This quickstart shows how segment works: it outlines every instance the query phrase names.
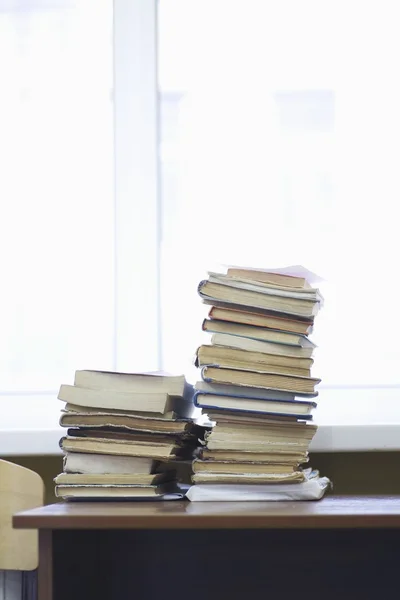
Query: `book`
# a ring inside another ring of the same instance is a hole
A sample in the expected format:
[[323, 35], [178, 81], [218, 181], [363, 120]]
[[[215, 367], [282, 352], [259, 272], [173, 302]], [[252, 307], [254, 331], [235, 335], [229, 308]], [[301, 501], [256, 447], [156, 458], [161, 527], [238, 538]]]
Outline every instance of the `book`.
[[63, 470], [65, 473], [90, 474], [96, 475], [105, 474], [126, 474], [131, 475], [135, 474], [150, 475], [154, 473], [158, 470], [159, 463], [151, 458], [145, 457], [140, 458], [128, 456], [124, 456], [101, 454], [92, 454], [72, 452], [65, 455], [63, 459]]
[[229, 484], [248, 484], [281, 483], [296, 483], [306, 480], [302, 471], [295, 471], [291, 473], [272, 473], [268, 474], [248, 473], [236, 473], [232, 474], [226, 473], [197, 473], [192, 476], [192, 482], [195, 484], [209, 483], [218, 484], [228, 483]]
[[202, 380], [195, 383], [195, 392], [212, 393], [210, 394], [237, 396], [240, 397], [245, 396], [252, 399], [283, 400], [295, 400], [295, 394], [278, 390], [268, 390], [256, 388], [251, 388], [249, 387], [244, 389], [242, 386], [225, 384], [213, 384]]
[[163, 414], [141, 411], [133, 411], [125, 409], [117, 410], [119, 409], [108, 408], [104, 409], [96, 407], [81, 406], [70, 403], [66, 403], [63, 409], [64, 412], [86, 413], [91, 414], [103, 413], [121, 416], [127, 415], [133, 417], [139, 416], [145, 418], [154, 418], [159, 419], [174, 420], [178, 419], [185, 420], [185, 417], [180, 417], [177, 413], [170, 411]]
[[226, 285], [220, 282], [214, 283], [204, 279], [199, 285], [198, 290], [199, 295], [205, 300], [217, 305], [221, 302], [229, 305], [260, 309], [264, 311], [269, 311], [306, 318], [312, 318], [317, 315], [319, 308], [319, 300], [303, 299], [270, 295], [257, 291], [242, 289]]
[[182, 453], [182, 449], [172, 440], [168, 443], [152, 441], [114, 439], [105, 437], [101, 438], [96, 436], [90, 437], [72, 436], [68, 435], [60, 440], [60, 447], [65, 452], [73, 452], [99, 454], [109, 454], [119, 456], [146, 457], [158, 460], [169, 460], [176, 459]]
[[302, 335], [308, 335], [312, 333], [313, 329], [313, 322], [311, 319], [309, 322], [268, 315], [259, 314], [236, 309], [231, 309], [215, 306], [210, 309], [208, 315], [209, 319], [265, 328], [294, 333]]
[[277, 463], [282, 464], [297, 465], [305, 463], [309, 460], [307, 450], [297, 448], [287, 449], [278, 449], [257, 451], [248, 449], [244, 450], [211, 449], [206, 447], [201, 450], [200, 455], [203, 461], [208, 461], [208, 460], [221, 462], [221, 461], [257, 464], [262, 463], [273, 464]]
[[[227, 424], [234, 426], [238, 425], [246, 425], [267, 426], [271, 423], [285, 425], [289, 423], [296, 424], [298, 423], [302, 425], [306, 423], [310, 424], [309, 421], [300, 419], [296, 416], [281, 417], [282, 415], [269, 414], [246, 412], [246, 410], [242, 410], [239, 412], [236, 410], [230, 410], [225, 408], [222, 410], [212, 408], [207, 410], [207, 414], [210, 421], [216, 422], [220, 425]], [[297, 399], [296, 402], [300, 402]]]
[[307, 420], [312, 419], [311, 411], [316, 407], [316, 403], [311, 401], [291, 400], [282, 400], [254, 399], [244, 396], [229, 396], [198, 392], [195, 395], [195, 405], [206, 410], [210, 409], [214, 411], [228, 410], [233, 411], [242, 411], [248, 413], [261, 413], [265, 415], [273, 415], [290, 416]]
[[267, 424], [261, 424], [260, 426], [240, 424], [229, 425], [228, 423], [222, 424], [217, 424], [211, 432], [207, 433], [206, 440], [216, 442], [224, 442], [228, 440], [240, 441], [244, 443], [249, 439], [249, 444], [258, 442], [262, 443], [266, 440], [278, 443], [309, 444], [315, 435], [316, 427], [311, 426], [309, 427], [305, 424], [300, 424], [297, 429], [296, 423], [291, 424], [295, 426], [286, 427], [271, 423]]
[[109, 428], [124, 429], [131, 431], [179, 435], [179, 434], [192, 431], [194, 426], [191, 420], [177, 420], [129, 414], [119, 414], [103, 412], [87, 412], [83, 410], [82, 412], [68, 411], [62, 411], [59, 423], [62, 427], [87, 428]]
[[89, 370], [76, 370], [74, 385], [79, 387], [86, 388], [105, 390], [116, 392], [127, 392], [140, 394], [151, 393], [161, 393], [179, 397], [190, 397], [192, 393], [192, 389], [183, 375], [173, 376], [162, 372], [144, 373], [123, 373]]
[[100, 409], [115, 409], [150, 413], [154, 413], [160, 415], [172, 411], [177, 413], [184, 417], [190, 417], [193, 411], [192, 396], [188, 399], [176, 396], [171, 396], [165, 392], [153, 393], [136, 393], [132, 392], [114, 391], [107, 389], [94, 389], [68, 385], [61, 385], [58, 396], [58, 399], [71, 404], [90, 407]]
[[204, 381], [212, 383], [232, 384], [242, 386], [281, 390], [295, 393], [297, 395], [316, 395], [315, 387], [320, 381], [320, 379], [276, 374], [265, 371], [246, 371], [234, 369], [229, 369], [210, 366], [204, 366], [201, 370], [201, 376]]
[[78, 485], [83, 486], [98, 485], [102, 485], [106, 486], [111, 485], [157, 485], [166, 481], [171, 481], [175, 475], [175, 471], [161, 473], [149, 474], [138, 473], [134, 474], [117, 474], [113, 473], [101, 474], [61, 473], [53, 481], [58, 485]]
[[290, 415], [284, 416], [280, 414], [274, 414], [262, 413], [243, 410], [238, 411], [234, 409], [231, 410], [225, 409], [220, 410], [211, 408], [207, 409], [207, 416], [211, 422], [226, 423], [234, 425], [235, 423], [242, 424], [267, 425], [270, 423], [275, 423], [279, 422], [283, 424], [290, 423], [303, 423], [308, 422], [305, 420], [299, 420], [298, 415]]
[[[312, 359], [297, 359], [289, 357], [284, 357], [256, 352], [247, 351], [226, 346], [210, 345], [203, 345], [198, 348], [196, 355], [195, 365], [199, 367], [210, 365], [226, 368], [255, 371], [260, 370], [267, 370], [272, 373], [294, 375], [298, 375], [306, 377], [311, 377], [310, 367], [304, 367], [294, 366], [300, 360], [300, 365], [302, 360], [306, 363]], [[285, 365], [280, 363], [286, 362]]]
[[224, 285], [245, 291], [252, 291], [266, 295], [299, 300], [315, 300], [322, 303], [323, 298], [318, 289], [311, 287], [307, 289], [301, 288], [294, 288], [252, 280], [247, 278], [243, 278], [233, 277], [227, 274], [212, 272], [208, 272], [208, 282]]
[[265, 270], [261, 270], [252, 268], [230, 267], [227, 271], [228, 276], [256, 281], [293, 288], [308, 289], [311, 287], [306, 278], [297, 276], [289, 275], [282, 273]]
[[202, 473], [214, 473], [237, 474], [245, 473], [252, 474], [264, 474], [281, 473], [290, 474], [294, 472], [296, 468], [294, 464], [276, 463], [256, 463], [216, 461], [196, 459], [192, 465], [193, 474]]
[[[113, 428], [71, 428], [67, 430], [67, 436], [71, 437], [94, 438], [122, 441], [122, 442], [155, 443], [164, 444], [168, 445], [172, 443], [183, 447], [197, 444], [197, 435], [193, 432], [186, 432], [182, 435], [160, 433], [140, 431], [132, 431]], [[198, 428], [204, 431], [204, 428]]]
[[214, 333], [225, 334], [247, 338], [258, 341], [285, 345], [303, 349], [313, 349], [317, 346], [305, 336], [296, 334], [257, 327], [249, 325], [245, 325], [223, 321], [205, 319], [203, 322], [203, 330]]
[[304, 452], [308, 452], [309, 442], [303, 440], [295, 441], [280, 441], [266, 437], [263, 440], [250, 438], [242, 439], [230, 437], [219, 440], [211, 438], [207, 441], [207, 447], [211, 450], [236, 451], [265, 452], [273, 453], [282, 450], [298, 450]]
[[233, 334], [218, 333], [214, 333], [211, 338], [211, 344], [216, 345], [239, 349], [248, 351], [277, 356], [298, 359], [307, 359], [311, 360], [313, 354], [314, 348], [310, 347], [301, 347], [268, 342]]
[[56, 497], [66, 500], [73, 499], [96, 498], [94, 499], [127, 498], [131, 499], [140, 498], [152, 498], [160, 496], [170, 491], [170, 486], [167, 484], [159, 485], [120, 485], [122, 486], [113, 485], [56, 485], [55, 490]]
[[292, 422], [270, 421], [261, 421], [258, 423], [253, 420], [253, 422], [242, 421], [244, 422], [218, 421], [207, 435], [207, 439], [216, 438], [223, 436], [241, 437], [264, 438], [268, 436], [269, 438], [301, 440], [307, 440], [310, 442], [313, 438], [317, 430], [317, 425], [296, 421]]
[[297, 437], [294, 431], [292, 436], [287, 431], [286, 433], [272, 430], [270, 429], [264, 433], [257, 431], [252, 433], [248, 432], [241, 435], [214, 430], [207, 439], [207, 443], [211, 443], [225, 449], [227, 443], [232, 444], [230, 443], [241, 444], [234, 447], [239, 448], [243, 448], [248, 442], [250, 450], [253, 444], [264, 444], [267, 439], [270, 444], [279, 444], [284, 445], [299, 444], [305, 447], [309, 446], [311, 439], [302, 435]]

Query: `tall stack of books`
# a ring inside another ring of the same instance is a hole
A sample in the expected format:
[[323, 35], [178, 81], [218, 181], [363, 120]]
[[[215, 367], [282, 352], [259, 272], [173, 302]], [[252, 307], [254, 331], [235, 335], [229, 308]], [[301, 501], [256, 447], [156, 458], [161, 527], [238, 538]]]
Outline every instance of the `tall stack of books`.
[[310, 423], [317, 393], [316, 386], [321, 380], [311, 376], [312, 358], [315, 344], [308, 338], [313, 329], [314, 319], [322, 303], [322, 298], [318, 290], [310, 286], [306, 278], [283, 272], [272, 272], [251, 269], [229, 268], [226, 274], [210, 273], [208, 279], [199, 284], [199, 293], [205, 304], [211, 305], [208, 317], [203, 324], [203, 330], [211, 333], [211, 343], [199, 346], [195, 363], [201, 370], [201, 379], [195, 386], [195, 404], [206, 412], [210, 420], [216, 423], [208, 437], [200, 458], [193, 462], [193, 483], [205, 487], [216, 484], [229, 485], [241, 485], [264, 484], [266, 492], [279, 489], [269, 484], [301, 484], [319, 475], [301, 466], [308, 462], [308, 447], [318, 427]]
[[193, 412], [193, 387], [186, 382], [184, 376], [177, 377], [158, 374], [129, 374], [93, 371], [76, 371], [74, 385], [61, 385], [58, 398], [66, 403], [60, 419], [61, 426], [68, 428], [67, 435], [60, 440], [60, 445], [65, 454], [63, 473], [56, 477], [56, 495], [64, 499], [101, 498], [141, 498], [158, 497], [176, 491], [176, 461], [192, 459], [203, 429], [197, 427], [191, 417]]

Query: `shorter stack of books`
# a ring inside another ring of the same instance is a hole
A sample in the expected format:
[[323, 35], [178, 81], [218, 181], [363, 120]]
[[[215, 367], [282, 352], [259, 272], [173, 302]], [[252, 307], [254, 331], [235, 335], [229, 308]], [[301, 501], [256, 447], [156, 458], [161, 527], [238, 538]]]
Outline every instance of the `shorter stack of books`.
[[64, 454], [64, 472], [56, 477], [56, 495], [64, 499], [103, 498], [142, 498], [159, 497], [176, 491], [176, 461], [191, 460], [199, 444], [198, 440], [204, 433], [204, 429], [196, 425], [191, 417], [193, 412], [193, 389], [181, 375], [177, 377], [157, 374], [129, 374], [94, 371], [76, 371], [74, 385], [61, 385], [58, 398], [66, 403], [60, 419], [60, 425], [67, 428], [67, 435], [59, 441]]
[[[319, 476], [316, 472], [301, 467], [308, 462], [308, 449], [317, 427], [311, 423], [319, 379], [311, 376], [315, 344], [308, 337], [312, 331], [315, 317], [323, 300], [319, 291], [311, 286], [305, 278], [282, 272], [232, 268], [225, 274], [210, 273], [208, 279], [199, 284], [199, 293], [204, 303], [213, 305], [202, 329], [211, 333], [211, 343], [203, 345], [197, 351], [196, 364], [201, 370], [201, 379], [195, 386], [195, 405], [203, 409], [215, 425], [210, 433], [206, 434], [207, 442], [198, 460], [194, 460], [192, 482], [197, 485], [235, 485], [235, 499], [240, 486], [246, 486], [247, 497], [249, 484], [264, 485], [265, 493], [276, 484], [297, 485]], [[258, 487], [255, 496], [260, 497]], [[192, 496], [200, 496], [194, 490]]]

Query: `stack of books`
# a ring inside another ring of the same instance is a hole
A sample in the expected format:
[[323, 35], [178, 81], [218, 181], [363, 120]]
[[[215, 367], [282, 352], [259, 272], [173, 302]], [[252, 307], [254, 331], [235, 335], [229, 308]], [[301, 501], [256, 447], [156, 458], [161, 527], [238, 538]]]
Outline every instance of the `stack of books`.
[[195, 386], [195, 405], [203, 409], [215, 424], [200, 455], [193, 463], [193, 483], [199, 485], [236, 485], [246, 485], [263, 484], [267, 492], [274, 489], [270, 484], [303, 484], [319, 475], [314, 471], [301, 468], [308, 460], [308, 447], [318, 427], [311, 423], [319, 379], [311, 376], [315, 344], [308, 338], [313, 329], [314, 319], [322, 303], [322, 296], [305, 278], [291, 274], [250, 269], [229, 268], [226, 274], [210, 273], [208, 279], [199, 284], [199, 293], [204, 303], [211, 305], [208, 317], [203, 324], [203, 330], [211, 333], [211, 343], [199, 346], [196, 357], [196, 364], [201, 370], [201, 379]]
[[76, 371], [74, 385], [61, 385], [58, 398], [66, 403], [60, 419], [60, 425], [67, 428], [67, 435], [59, 441], [64, 454], [64, 472], [56, 477], [56, 495], [64, 499], [103, 498], [140, 498], [159, 497], [176, 491], [176, 461], [192, 459], [204, 429], [199, 429], [191, 417], [193, 413], [193, 387], [187, 383], [184, 376], [170, 376], [159, 374], [129, 374], [94, 371]]

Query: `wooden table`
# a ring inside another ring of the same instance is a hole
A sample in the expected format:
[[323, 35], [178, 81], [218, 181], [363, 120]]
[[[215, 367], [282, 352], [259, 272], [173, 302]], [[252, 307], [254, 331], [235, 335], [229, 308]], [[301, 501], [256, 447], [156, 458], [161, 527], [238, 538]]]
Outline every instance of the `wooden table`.
[[246, 503], [193, 503], [185, 502], [127, 503], [60, 503], [18, 514], [14, 518], [14, 528], [39, 529], [39, 600], [70, 600], [171, 599], [184, 594], [190, 600], [248, 600], [267, 597], [276, 600], [291, 598], [313, 600], [317, 598], [345, 600], [395, 598], [399, 596], [398, 574], [400, 562], [400, 497], [331, 497], [318, 502]]

